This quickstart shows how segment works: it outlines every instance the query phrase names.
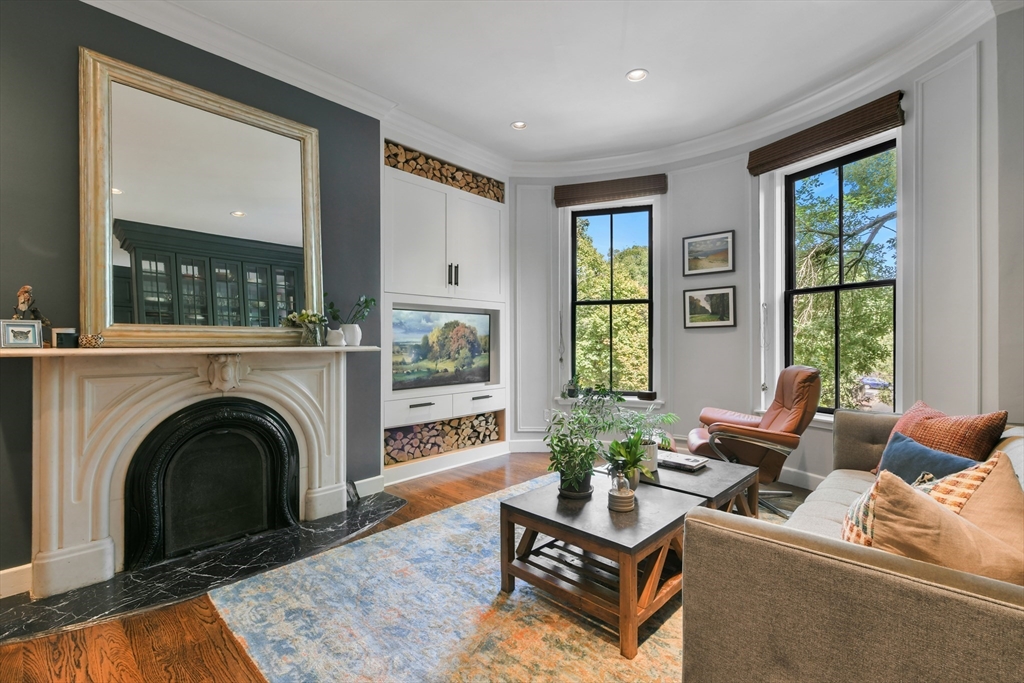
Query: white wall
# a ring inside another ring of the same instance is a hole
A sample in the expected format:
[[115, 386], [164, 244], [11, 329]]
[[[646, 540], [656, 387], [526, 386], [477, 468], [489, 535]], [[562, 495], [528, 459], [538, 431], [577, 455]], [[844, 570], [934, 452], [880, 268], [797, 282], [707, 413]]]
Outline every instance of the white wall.
[[[897, 311], [903, 322], [902, 346], [898, 359], [903, 377], [899, 407], [904, 409], [920, 398], [952, 414], [997, 409], [1005, 397], [1020, 396], [1009, 385], [1024, 366], [1021, 346], [1016, 337], [1022, 315], [1021, 258], [1016, 250], [1008, 256], [1000, 250], [1021, 238], [1020, 211], [1008, 198], [1021, 191], [1020, 183], [1000, 184], [1000, 132], [1024, 128], [1018, 104], [997, 108], [996, 24], [995, 20], [901, 76], [881, 85], [849, 106], [860, 105], [899, 88], [908, 117], [901, 134], [901, 287]], [[674, 431], [681, 436], [696, 423], [700, 407], [710, 405], [750, 412], [760, 407], [761, 348], [758, 324], [760, 289], [758, 229], [760, 210], [756, 181], [745, 172], [748, 150], [795, 131], [791, 131], [705, 159], [602, 177], [551, 179], [511, 179], [516, 316], [518, 344], [513, 355], [517, 417], [512, 439], [539, 439], [544, 410], [551, 407], [553, 369], [557, 363], [557, 273], [554, 269], [558, 213], [550, 199], [553, 185], [664, 172], [669, 173], [669, 193], [664, 200], [668, 263], [669, 320], [656, 342], [669, 351], [664, 365], [666, 407], [683, 418]], [[736, 273], [682, 278], [681, 237], [724, 229], [737, 230]], [[715, 330], [683, 330], [682, 321], [683, 289], [736, 284], [738, 327]], [[782, 480], [812, 487], [831, 470], [831, 428], [828, 420], [816, 420], [788, 461]], [[766, 369], [771, 399], [777, 369], [770, 362]], [[778, 340], [765, 356], [778, 352]], [[841, 112], [824, 113], [820, 121]]]

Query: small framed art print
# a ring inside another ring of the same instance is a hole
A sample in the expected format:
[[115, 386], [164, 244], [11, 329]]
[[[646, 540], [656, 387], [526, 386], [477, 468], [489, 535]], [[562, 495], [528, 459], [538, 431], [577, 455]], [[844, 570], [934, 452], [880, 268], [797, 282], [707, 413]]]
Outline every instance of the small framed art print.
[[4, 348], [43, 348], [41, 320], [1, 320], [0, 325], [0, 345]]
[[734, 252], [735, 230], [699, 235], [683, 238], [683, 276], [710, 274], [735, 271]]
[[685, 309], [684, 328], [721, 327], [727, 327], [736, 326], [735, 311], [735, 286], [726, 287], [684, 291]]

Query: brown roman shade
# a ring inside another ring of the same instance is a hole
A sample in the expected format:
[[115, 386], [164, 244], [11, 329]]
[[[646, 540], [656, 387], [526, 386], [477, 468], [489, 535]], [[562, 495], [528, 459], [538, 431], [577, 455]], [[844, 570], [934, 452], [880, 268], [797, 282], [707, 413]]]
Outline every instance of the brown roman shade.
[[903, 96], [902, 91], [896, 91], [869, 103], [804, 130], [750, 152], [747, 166], [750, 174], [756, 176], [814, 156], [904, 124], [905, 117], [899, 103]]
[[556, 207], [570, 206], [607, 201], [611, 201], [667, 193], [667, 174], [657, 174], [647, 176], [619, 179], [606, 181], [557, 186], [553, 189]]

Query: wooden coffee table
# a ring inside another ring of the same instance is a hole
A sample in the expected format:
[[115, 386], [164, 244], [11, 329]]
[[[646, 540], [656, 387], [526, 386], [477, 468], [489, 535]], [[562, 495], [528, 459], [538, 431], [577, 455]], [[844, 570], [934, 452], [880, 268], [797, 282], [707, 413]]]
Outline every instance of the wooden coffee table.
[[[517, 576], [581, 610], [619, 629], [621, 655], [631, 659], [637, 654], [639, 626], [681, 590], [681, 567], [683, 524], [686, 512], [706, 502], [700, 497], [653, 486], [640, 486], [634, 511], [625, 513], [612, 512], [607, 505], [610, 477], [596, 471], [592, 479], [595, 490], [590, 500], [560, 499], [556, 483], [507, 499], [501, 503], [501, 591], [513, 592]], [[515, 541], [516, 524], [525, 528], [517, 548]]]
[[757, 467], [711, 459], [704, 468], [692, 473], [670, 468], [662, 465], [654, 472], [652, 479], [642, 475], [640, 480], [644, 483], [705, 498], [707, 507], [729, 511], [735, 506], [741, 514], [750, 517], [758, 517], [759, 471]]

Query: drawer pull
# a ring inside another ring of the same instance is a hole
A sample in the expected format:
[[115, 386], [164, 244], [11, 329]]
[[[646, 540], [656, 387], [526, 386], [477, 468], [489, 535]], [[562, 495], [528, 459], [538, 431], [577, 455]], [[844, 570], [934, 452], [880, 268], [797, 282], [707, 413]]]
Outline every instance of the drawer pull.
[[411, 409], [423, 407], [426, 407], [435, 405], [435, 403], [433, 402], [423, 402], [425, 403], [410, 404], [409, 407]]
[[470, 400], [476, 401], [474, 400], [479, 400], [492, 398], [492, 395], [483, 395], [479, 396], [475, 396]]

